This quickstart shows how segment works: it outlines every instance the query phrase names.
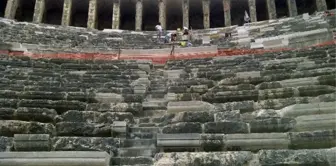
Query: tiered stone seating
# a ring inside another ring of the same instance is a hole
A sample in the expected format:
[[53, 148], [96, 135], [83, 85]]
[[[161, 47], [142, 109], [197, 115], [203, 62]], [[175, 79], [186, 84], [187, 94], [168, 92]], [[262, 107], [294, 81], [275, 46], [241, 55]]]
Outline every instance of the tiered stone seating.
[[[78, 60], [52, 59], [32, 59], [28, 57], [1, 55], [0, 64], [0, 151], [104, 151], [109, 153], [110, 165], [224, 165], [248, 165], [252, 166], [281, 165], [334, 165], [335, 161], [336, 116], [335, 107], [336, 96], [335, 87], [335, 45], [325, 47], [296, 51], [290, 51], [253, 55], [169, 61], [164, 68], [153, 67], [150, 62], [133, 60], [125, 61]], [[106, 162], [101, 157], [99, 163]]]
[[[336, 91], [335, 45], [296, 50], [249, 55], [180, 60], [170, 60], [163, 67], [144, 60], [99, 60], [99, 58], [55, 59], [39, 59], [35, 56], [19, 56], [12, 52], [2, 51], [0, 57], [0, 165], [27, 164], [81, 165], [138, 166], [209, 165], [213, 166], [228, 165], [247, 166], [311, 165], [332, 166], [336, 165], [336, 115], [335, 111]], [[59, 52], [86, 52], [86, 50], [111, 50], [120, 47], [120, 39], [130, 41], [123, 46], [144, 48], [149, 47], [144, 41], [152, 42], [151, 33], [145, 34], [130, 32], [109, 32], [87, 31], [82, 29], [58, 27], [58, 29], [49, 26], [14, 22], [1, 18], [0, 23], [2, 42], [27, 44], [26, 48]], [[299, 20], [298, 25], [307, 25], [303, 31], [327, 27], [328, 31], [333, 28], [334, 22], [329, 17], [327, 23], [319, 16], [314, 17], [298, 16], [297, 18], [252, 24], [251, 36], [262, 39], [273, 37], [271, 32], [280, 31], [277, 35], [288, 35], [288, 33], [297, 33], [301, 30], [294, 27], [295, 20]], [[284, 25], [292, 27], [282, 32]]]

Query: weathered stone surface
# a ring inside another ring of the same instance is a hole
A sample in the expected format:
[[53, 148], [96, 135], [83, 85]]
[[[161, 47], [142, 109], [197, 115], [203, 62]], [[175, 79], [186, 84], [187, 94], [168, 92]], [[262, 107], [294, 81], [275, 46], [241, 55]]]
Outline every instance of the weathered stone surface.
[[19, 163], [23, 163], [27, 166], [45, 165], [54, 166], [58, 166], [62, 165], [73, 166], [81, 165], [83, 166], [87, 165], [94, 166], [104, 166], [108, 165], [110, 161], [110, 157], [108, 153], [104, 152], [78, 152], [72, 151], [64, 152], [57, 152], [53, 151], [51, 152], [4, 152], [0, 153], [2, 160], [0, 161], [2, 165], [16, 165]]
[[97, 122], [97, 118], [98, 118], [100, 114], [99, 112], [89, 111], [83, 111], [71, 110], [66, 112], [61, 115], [61, 119], [58, 121], [69, 122], [80, 122], [93, 123]]
[[105, 113], [101, 113], [98, 118], [97, 122], [100, 123], [113, 123], [113, 121], [125, 121], [129, 123], [134, 123], [134, 118], [132, 114], [133, 113], [127, 112], [107, 112]]
[[167, 96], [168, 101], [192, 101], [201, 100], [202, 98], [200, 94], [198, 93], [168, 93]]
[[213, 113], [212, 113], [208, 111], [204, 111], [200, 112], [180, 112], [177, 114], [175, 116], [172, 120], [172, 123], [181, 122], [198, 122], [203, 123], [208, 122], [212, 122], [214, 121], [214, 117]]
[[305, 131], [324, 130], [332, 129], [335, 130], [336, 128], [336, 114], [334, 113], [332, 114], [324, 114], [310, 115], [300, 116], [296, 118], [295, 117], [296, 122], [295, 127], [294, 125], [293, 131]]
[[169, 102], [167, 106], [167, 111], [170, 113], [174, 113], [188, 111], [192, 112], [199, 111], [215, 111], [216, 109], [217, 108], [213, 105], [209, 103], [201, 101], [180, 101], [178, 102]]
[[162, 132], [163, 133], [167, 134], [172, 133], [202, 133], [202, 127], [200, 123], [188, 122], [180, 122], [182, 123], [178, 123], [170, 125], [163, 127]]
[[215, 122], [228, 121], [239, 121], [241, 120], [240, 115], [240, 111], [238, 110], [234, 110], [232, 111], [228, 111], [215, 113], [214, 116], [214, 120]]
[[155, 161], [154, 166], [160, 166], [189, 165], [193, 165], [214, 166], [239, 166], [247, 164], [253, 158], [253, 154], [250, 152], [246, 152], [243, 151], [239, 152], [213, 152], [209, 153], [205, 152], [191, 152], [169, 153], [159, 153], [155, 155]]
[[276, 110], [278, 114], [284, 117], [296, 117], [304, 115], [308, 115], [321, 114], [335, 113], [336, 105], [335, 107], [335, 102], [320, 102], [318, 103], [299, 104], [292, 105], [284, 108], [280, 110]]
[[54, 122], [55, 117], [57, 116], [57, 112], [53, 109], [39, 108], [29, 108], [21, 107], [17, 109], [15, 113], [15, 119], [27, 121], [31, 121], [46, 122]]
[[111, 125], [109, 124], [98, 124], [79, 122], [61, 122], [56, 124], [56, 131], [58, 136], [100, 136], [107, 137], [111, 136]]
[[52, 141], [51, 146], [53, 151], [105, 151], [112, 154], [112, 155], [117, 153], [117, 149], [120, 145], [120, 140], [117, 138], [97, 137], [55, 137], [50, 140]]
[[229, 121], [225, 121], [223, 122], [209, 122], [204, 124], [204, 133], [221, 133], [225, 134], [238, 133], [248, 133], [249, 131], [248, 126], [246, 123], [242, 122]]
[[252, 151], [256, 151], [264, 149], [287, 149], [289, 144], [290, 144], [287, 133], [253, 133], [249, 134], [229, 134], [225, 135], [225, 149], [228, 150], [239, 151], [243, 150]]
[[250, 131], [253, 133], [261, 133], [278, 132], [286, 132], [294, 128], [294, 127], [296, 123], [295, 119], [291, 118], [266, 118], [264, 119], [257, 119], [250, 122]]
[[25, 100], [20, 100], [20, 102], [18, 104], [19, 107], [25, 107], [42, 108], [55, 109], [59, 114], [64, 112], [68, 110], [85, 110], [87, 104], [83, 102], [75, 101], [66, 101], [62, 100], [58, 101], [46, 100], [27, 100], [23, 99]]
[[8, 136], [11, 137], [15, 135], [13, 134], [47, 134], [54, 135], [55, 133], [55, 128], [52, 124], [46, 123], [33, 122], [29, 122], [13, 120], [0, 120], [0, 135], [4, 136]]
[[224, 147], [225, 143], [224, 141], [225, 139], [225, 135], [223, 134], [201, 134], [201, 146], [204, 151], [222, 151]]
[[0, 136], [0, 152], [9, 151], [10, 151], [10, 150], [13, 145], [13, 141], [12, 137], [8, 137]]
[[50, 149], [50, 135], [48, 134], [15, 134], [14, 137], [14, 149], [17, 151], [49, 151]]
[[227, 111], [240, 110], [241, 113], [247, 112], [251, 112], [255, 110], [254, 107], [255, 104], [254, 101], [242, 101], [240, 102], [234, 102], [222, 103], [218, 103], [214, 104], [219, 111]]
[[326, 157], [325, 151], [326, 150], [323, 149], [319, 150], [295, 150], [297, 151], [291, 150], [263, 150], [258, 153], [260, 165], [263, 166], [274, 166], [283, 165], [287, 166], [294, 165], [307, 166], [305, 165], [324, 166], [330, 166], [330, 165]]
[[291, 140], [290, 147], [292, 149], [310, 149], [329, 148], [334, 147], [336, 144], [336, 131], [334, 130], [322, 130], [320, 131], [316, 131], [296, 132], [290, 132], [289, 134], [290, 142]]

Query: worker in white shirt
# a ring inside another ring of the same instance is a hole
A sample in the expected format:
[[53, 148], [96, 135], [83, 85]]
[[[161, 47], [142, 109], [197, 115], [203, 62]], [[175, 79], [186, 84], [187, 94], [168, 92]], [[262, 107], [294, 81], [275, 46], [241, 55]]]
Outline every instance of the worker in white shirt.
[[160, 22], [159, 21], [158, 25], [155, 26], [155, 28], [157, 31], [157, 37], [159, 43], [161, 40], [161, 36], [163, 32], [163, 29]]

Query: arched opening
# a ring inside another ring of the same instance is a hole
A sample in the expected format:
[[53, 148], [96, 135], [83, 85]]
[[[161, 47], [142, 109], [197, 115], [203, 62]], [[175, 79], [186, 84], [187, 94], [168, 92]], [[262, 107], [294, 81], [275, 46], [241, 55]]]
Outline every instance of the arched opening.
[[302, 14], [306, 13], [313, 14], [316, 10], [316, 0], [296, 0], [297, 6], [298, 14]]
[[120, 20], [121, 18], [120, 25], [121, 29], [130, 30], [135, 30], [135, 24], [136, 4], [135, 0], [121, 0], [120, 3]]
[[6, 6], [7, 4], [7, 0], [2, 0], [0, 3], [0, 17], [4, 17], [5, 13]]
[[182, 4], [182, 0], [168, 0], [166, 6], [166, 26], [167, 30], [176, 30], [177, 28], [181, 28], [183, 25], [183, 21]]
[[220, 27], [224, 27], [224, 23], [225, 21], [224, 17], [223, 0], [211, 0], [210, 3], [210, 27], [213, 28]]
[[203, 11], [202, 0], [189, 0], [189, 25], [194, 29], [204, 29], [203, 20]]
[[240, 26], [244, 24], [244, 18], [245, 12], [246, 10], [249, 15], [249, 9], [248, 0], [238, 0], [234, 1], [231, 1], [231, 24], [234, 25], [238, 25]]
[[142, 29], [146, 31], [150, 31], [155, 30], [155, 25], [157, 25], [159, 21], [159, 10], [158, 6], [159, 4], [157, 0], [143, 0], [143, 20]]
[[113, 28], [112, 27], [112, 23], [113, 7], [113, 1], [109, 0], [98, 0], [97, 5], [97, 18], [98, 24], [97, 26], [98, 30], [109, 29]]
[[21, 21], [32, 22], [34, 13], [35, 4], [35, 0], [19, 0], [18, 5], [17, 12], [16, 10], [15, 18], [17, 21]]
[[70, 26], [82, 27], [87, 27], [88, 16], [89, 0], [74, 0], [73, 2], [71, 15], [72, 17]]
[[289, 17], [287, 16], [289, 16], [289, 12], [287, 4], [287, 0], [276, 0], [275, 2], [276, 8], [277, 18]]
[[336, 8], [336, 1], [334, 0], [326, 0], [327, 5], [327, 9], [329, 10], [334, 9]]
[[45, 13], [43, 22], [48, 24], [61, 25], [62, 19], [63, 8], [64, 0], [56, 0], [58, 1], [52, 0], [47, 0], [46, 3], [45, 9]]
[[256, 0], [256, 5], [257, 21], [259, 21], [268, 20], [268, 15], [267, 4], [266, 0]]

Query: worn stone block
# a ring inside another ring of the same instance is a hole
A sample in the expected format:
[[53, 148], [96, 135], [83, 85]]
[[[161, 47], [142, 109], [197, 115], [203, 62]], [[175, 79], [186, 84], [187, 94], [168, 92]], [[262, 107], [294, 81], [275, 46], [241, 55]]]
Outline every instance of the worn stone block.
[[305, 131], [324, 130], [332, 129], [335, 130], [336, 128], [336, 114], [335, 113], [331, 114], [327, 114], [313, 115], [300, 116], [296, 118], [295, 117], [296, 123], [293, 129], [291, 130], [296, 131]]
[[162, 130], [162, 133], [166, 134], [175, 133], [202, 133], [202, 127], [200, 123], [190, 122], [180, 122], [182, 123], [178, 123], [170, 125], [164, 126]]
[[248, 126], [247, 124], [243, 122], [225, 121], [223, 122], [209, 122], [204, 124], [204, 133], [221, 133], [225, 134], [240, 133], [248, 133], [249, 131]]
[[47, 134], [15, 134], [14, 137], [14, 149], [17, 151], [49, 151], [50, 149], [50, 136]]
[[279, 132], [285, 132], [289, 131], [293, 129], [296, 123], [295, 119], [291, 118], [281, 118], [273, 117], [275, 118], [271, 118], [257, 119], [253, 120], [249, 123], [250, 125], [250, 131], [253, 133], [260, 133]]
[[214, 117], [213, 113], [212, 113], [208, 111], [203, 111], [199, 112], [181, 112], [177, 113], [173, 119], [172, 118], [172, 123], [181, 122], [198, 122], [203, 123], [208, 122], [212, 122], [214, 121]]
[[179, 101], [175, 102], [169, 102], [167, 106], [167, 111], [170, 113], [174, 113], [188, 111], [193, 111], [191, 112], [200, 111], [215, 111], [215, 106], [209, 103], [201, 101]]
[[287, 149], [290, 142], [286, 133], [252, 133], [250, 134], [231, 134], [225, 135], [225, 148], [228, 150], [241, 151], [239, 150], [256, 151], [264, 149]]
[[116, 154], [117, 154], [117, 150], [120, 146], [120, 139], [118, 138], [104, 137], [55, 137], [51, 139], [51, 147], [52, 151], [104, 151], [110, 153], [111, 155]]
[[200, 134], [197, 134], [188, 133], [184, 134], [158, 134], [157, 137], [157, 146], [162, 147], [200, 147]]
[[110, 160], [110, 156], [105, 152], [91, 152], [85, 151], [81, 152], [75, 151], [66, 151], [68, 152], [62, 151], [64, 152], [1, 152], [0, 155], [1, 160], [0, 161], [0, 165], [6, 166], [7, 165], [17, 165], [36, 166], [40, 165], [57, 166], [67, 165], [68, 166], [79, 166], [77, 165], [86, 166], [105, 166], [109, 164]]
[[220, 112], [214, 114], [214, 120], [215, 122], [228, 121], [239, 121], [241, 120], [240, 111], [238, 110], [234, 110], [230, 111]]
[[2, 136], [6, 136], [13, 137], [15, 133], [16, 134], [47, 134], [54, 135], [55, 133], [55, 129], [54, 125], [48, 123], [30, 122], [21, 121], [13, 120], [0, 120], [0, 135]]
[[336, 143], [336, 131], [334, 130], [322, 130], [318, 131], [314, 131], [298, 132], [291, 132], [289, 133], [290, 143], [290, 148], [293, 149], [310, 149], [329, 148], [334, 147]]
[[201, 148], [205, 151], [222, 151], [224, 148], [225, 142], [225, 135], [223, 134], [201, 134]]
[[0, 152], [9, 151], [10, 151], [13, 145], [13, 138], [11, 137], [6, 137], [0, 136]]
[[111, 125], [109, 124], [96, 124], [92, 123], [76, 122], [59, 122], [61, 123], [57, 123], [56, 126], [57, 135], [62, 136], [103, 136], [107, 137], [111, 136]]

